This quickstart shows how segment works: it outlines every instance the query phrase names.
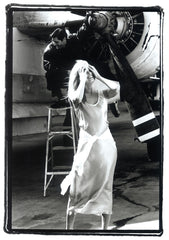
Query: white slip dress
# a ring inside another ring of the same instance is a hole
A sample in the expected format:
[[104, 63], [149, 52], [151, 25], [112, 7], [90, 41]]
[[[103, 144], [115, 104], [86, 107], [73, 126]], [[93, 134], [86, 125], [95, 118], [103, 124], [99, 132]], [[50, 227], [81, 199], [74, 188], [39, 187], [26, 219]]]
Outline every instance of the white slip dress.
[[72, 168], [70, 172], [66, 177], [61, 184], [61, 194], [64, 195], [70, 185], [69, 202], [67, 211], [74, 211], [75, 213], [90, 214], [100, 215], [105, 214], [112, 214], [113, 200], [112, 194], [113, 190], [113, 182], [114, 174], [117, 158], [117, 148], [108, 126], [107, 117], [107, 101], [102, 94], [99, 94], [97, 104], [81, 103], [76, 111], [79, 119], [80, 132], [79, 135], [79, 140], [76, 153], [74, 157]]

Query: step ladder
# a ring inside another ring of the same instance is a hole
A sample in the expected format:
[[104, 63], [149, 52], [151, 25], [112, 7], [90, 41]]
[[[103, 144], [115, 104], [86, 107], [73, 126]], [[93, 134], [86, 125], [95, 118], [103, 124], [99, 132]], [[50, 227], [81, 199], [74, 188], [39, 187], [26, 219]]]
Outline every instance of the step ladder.
[[[60, 151], [73, 150], [74, 155], [76, 152], [76, 137], [78, 136], [75, 136], [76, 132], [76, 122], [75, 115], [73, 109], [73, 108], [70, 104], [70, 107], [58, 108], [56, 108], [48, 107], [48, 114], [47, 129], [46, 150], [45, 165], [44, 186], [44, 197], [46, 196], [46, 192], [52, 180], [55, 175], [64, 175], [69, 174], [70, 170], [71, 170], [71, 166], [62, 166], [64, 165], [59, 166], [54, 164], [54, 151]], [[70, 110], [71, 122], [71, 126], [61, 126], [57, 125], [53, 127], [53, 121], [52, 121], [54, 117], [56, 118], [61, 115], [65, 115], [66, 110]], [[53, 143], [56, 136], [62, 136], [65, 135], [72, 139], [73, 144], [70, 146], [56, 145]]]

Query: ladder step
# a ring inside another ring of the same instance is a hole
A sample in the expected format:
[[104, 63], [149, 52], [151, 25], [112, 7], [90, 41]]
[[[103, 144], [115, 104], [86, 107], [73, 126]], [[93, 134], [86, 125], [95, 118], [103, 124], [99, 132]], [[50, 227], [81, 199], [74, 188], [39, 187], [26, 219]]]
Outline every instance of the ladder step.
[[[48, 174], [48, 176], [51, 175], [49, 176], [62, 175], [68, 175], [70, 172], [70, 170], [57, 170], [59, 171], [52, 172], [48, 172], [47, 176]], [[48, 184], [48, 186], [49, 186], [49, 185]], [[47, 188], [46, 187], [46, 189], [47, 189]]]
[[55, 166], [54, 165], [53, 170], [62, 170], [60, 169], [64, 170], [62, 169], [66, 170], [70, 170], [71, 168], [72, 167], [68, 165], [64, 165], [62, 166]]
[[65, 134], [71, 134], [72, 136], [72, 132], [70, 131], [52, 131], [48, 134], [51, 136], [52, 135], [58, 135], [62, 134], [65, 135], [63, 134], [67, 135]]
[[52, 170], [52, 171], [47, 172], [46, 174], [49, 175], [54, 175], [61, 171], [62, 172], [66, 173], [70, 172], [71, 168], [71, 166], [54, 166]]
[[51, 131], [64, 130], [71, 130], [72, 129], [71, 126], [66, 126], [54, 125], [56, 126], [52, 126], [50, 130]]
[[54, 151], [63, 150], [73, 150], [74, 149], [73, 146], [55, 146], [52, 148]]
[[47, 109], [51, 109], [53, 111], [61, 111], [71, 109], [71, 107], [64, 107], [56, 108], [52, 107], [54, 108], [50, 107]]

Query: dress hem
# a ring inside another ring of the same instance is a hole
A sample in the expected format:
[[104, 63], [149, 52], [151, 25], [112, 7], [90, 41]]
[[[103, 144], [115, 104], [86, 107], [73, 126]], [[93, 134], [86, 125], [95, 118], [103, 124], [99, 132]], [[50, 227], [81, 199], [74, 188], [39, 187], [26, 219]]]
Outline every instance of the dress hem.
[[[98, 213], [94, 212], [96, 213], [92, 212], [82, 212], [79, 210], [74, 210], [75, 214], [79, 213], [77, 214], [91, 215], [95, 215], [100, 216], [104, 214], [111, 215], [112, 215], [112, 212], [103, 212], [105, 211], [101, 212], [96, 212]], [[72, 211], [71, 209], [70, 211]]]

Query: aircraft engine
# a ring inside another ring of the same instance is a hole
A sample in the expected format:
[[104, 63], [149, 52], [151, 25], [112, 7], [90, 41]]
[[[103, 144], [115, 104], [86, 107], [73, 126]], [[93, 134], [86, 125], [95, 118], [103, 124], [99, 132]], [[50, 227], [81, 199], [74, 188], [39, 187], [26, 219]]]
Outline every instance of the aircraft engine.
[[[99, 32], [106, 32], [114, 36], [121, 50], [125, 56], [135, 73], [138, 79], [147, 77], [155, 74], [159, 70], [160, 64], [160, 14], [157, 12], [145, 12], [129, 11], [131, 12], [119, 11], [112, 12], [106, 11], [108, 12], [99, 12], [89, 13], [87, 16], [87, 21], [90, 26], [94, 29]], [[103, 45], [102, 48], [106, 48]]]

